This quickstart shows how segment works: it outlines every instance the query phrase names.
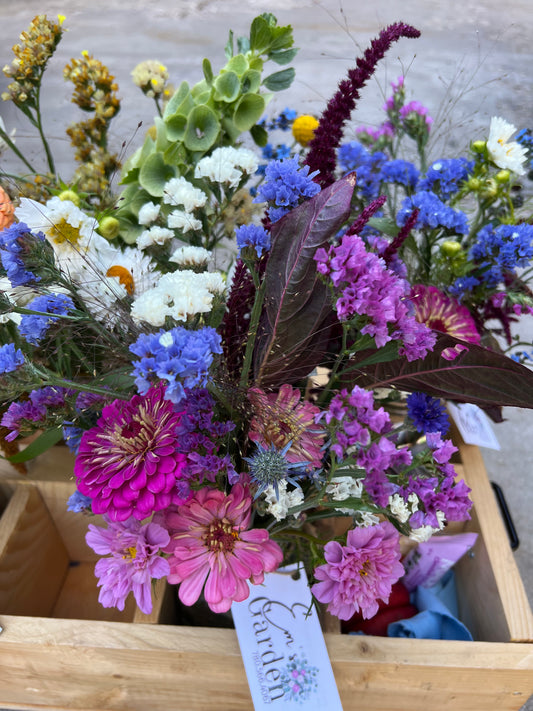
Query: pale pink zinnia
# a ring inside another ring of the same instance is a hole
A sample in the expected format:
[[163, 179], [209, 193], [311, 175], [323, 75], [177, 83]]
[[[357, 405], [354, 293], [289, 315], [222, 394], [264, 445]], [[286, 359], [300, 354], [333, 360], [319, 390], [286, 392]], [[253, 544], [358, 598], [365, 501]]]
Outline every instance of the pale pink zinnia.
[[327, 611], [343, 620], [349, 619], [360, 610], [364, 618], [369, 618], [375, 615], [378, 610], [378, 600], [388, 601], [392, 586], [404, 573], [400, 558], [399, 534], [390, 522], [385, 521], [376, 525], [363, 528], [359, 527], [348, 531], [345, 547], [336, 541], [329, 541], [324, 549], [326, 563], [317, 567], [314, 572], [315, 578], [319, 581], [310, 588], [317, 601], [328, 604]]
[[186, 605], [192, 605], [197, 601], [205, 584], [204, 597], [211, 610], [218, 613], [228, 611], [233, 601], [241, 602], [249, 596], [248, 580], [255, 585], [263, 582], [264, 573], [276, 570], [282, 561], [283, 555], [278, 544], [270, 540], [267, 529], [248, 529], [251, 516], [252, 499], [244, 485], [236, 484], [228, 495], [214, 488], [203, 488], [196, 492], [193, 499], [181, 506], [158, 515], [172, 536], [167, 551], [172, 554], [169, 558], [170, 572], [167, 580], [171, 583], [180, 583], [179, 598]]
[[290, 447], [285, 456], [289, 463], [309, 462], [316, 467], [320, 467], [323, 454], [321, 450], [326, 436], [325, 430], [319, 425], [315, 424], [315, 416], [321, 411], [317, 406], [306, 400], [302, 400], [300, 391], [287, 384], [283, 384], [277, 393], [267, 393], [256, 387], [250, 389], [247, 394], [253, 406], [254, 414], [250, 424], [249, 439], [268, 449], [273, 444], [277, 450], [281, 450], [290, 442]]
[[132, 592], [139, 608], [147, 615], [152, 612], [151, 581], [169, 575], [169, 562], [161, 556], [161, 550], [168, 545], [170, 538], [168, 532], [158, 524], [152, 522], [144, 525], [133, 518], [123, 522], [110, 522], [107, 529], [90, 524], [86, 537], [86, 542], [97, 554], [111, 557], [102, 558], [96, 563], [95, 573], [99, 580], [98, 584], [101, 588], [98, 601], [105, 607], [116, 607], [120, 610], [124, 610], [126, 597]]
[[[415, 310], [415, 317], [418, 322], [423, 323], [430, 329], [451, 335], [458, 339], [475, 344], [480, 344], [480, 336], [473, 318], [467, 308], [459, 303], [456, 299], [445, 294], [435, 287], [418, 284], [412, 286], [410, 297]], [[460, 350], [460, 346], [454, 349], [450, 348], [443, 351], [442, 356], [449, 360], [453, 360]]]
[[177, 452], [177, 440], [176, 429], [180, 421], [180, 414], [175, 413], [171, 402], [164, 399], [165, 391], [164, 384], [150, 389], [144, 396], [136, 395], [129, 401], [116, 400], [104, 407], [96, 426], [85, 432], [82, 437], [74, 468], [79, 491], [92, 499], [92, 509], [95, 514], [107, 514], [112, 521], [123, 521], [131, 517], [141, 520], [179, 500], [176, 482], [186, 462], [186, 455]]

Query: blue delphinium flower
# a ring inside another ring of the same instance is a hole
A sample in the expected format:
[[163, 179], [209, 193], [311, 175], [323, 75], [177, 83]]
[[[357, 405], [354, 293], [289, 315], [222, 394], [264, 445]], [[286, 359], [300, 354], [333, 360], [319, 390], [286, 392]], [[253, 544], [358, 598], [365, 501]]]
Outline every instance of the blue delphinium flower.
[[468, 179], [474, 168], [474, 162], [461, 157], [457, 159], [442, 159], [434, 162], [427, 171], [425, 177], [421, 179], [419, 186], [419, 190], [431, 191], [438, 194], [445, 200], [457, 192], [461, 188], [461, 184]]
[[24, 364], [24, 355], [20, 349], [16, 349], [14, 343], [9, 343], [0, 347], [0, 374], [12, 372]]
[[380, 178], [383, 182], [400, 184], [411, 189], [415, 188], [417, 184], [419, 176], [419, 170], [409, 161], [399, 159], [395, 159], [384, 163], [381, 169]]
[[450, 425], [446, 410], [439, 399], [436, 399], [424, 393], [414, 392], [407, 397], [407, 401], [408, 415], [417, 430], [422, 433], [437, 432], [444, 434], [448, 432]]
[[148, 391], [152, 383], [164, 380], [168, 382], [165, 398], [177, 404], [185, 395], [185, 388], [205, 387], [209, 380], [209, 369], [213, 361], [213, 356], [222, 352], [220, 336], [214, 328], [206, 327], [192, 332], [180, 326], [168, 331], [161, 330], [153, 334], [142, 334], [130, 347], [130, 351], [141, 359], [133, 362], [134, 368], [132, 373], [139, 393], [144, 394]]
[[89, 497], [76, 490], [70, 497], [67, 502], [67, 510], [77, 513], [80, 513], [84, 511], [91, 511], [91, 507], [92, 499]]
[[294, 157], [280, 161], [274, 161], [268, 164], [265, 173], [265, 181], [257, 190], [257, 197], [254, 198], [254, 202], [270, 202], [274, 206], [269, 209], [268, 214], [271, 221], [275, 222], [293, 207], [299, 204], [301, 198], [310, 198], [320, 192], [320, 186], [312, 180], [317, 174], [317, 170], [309, 174], [309, 166], [299, 167], [298, 158]]
[[521, 223], [516, 225], [500, 225], [493, 229], [491, 224], [484, 226], [477, 234], [476, 241], [469, 253], [469, 257], [481, 266], [486, 268], [482, 276], [483, 281], [493, 286], [504, 280], [504, 272], [527, 266], [533, 257], [533, 225], [526, 223]]
[[397, 215], [397, 223], [402, 227], [415, 208], [419, 209], [419, 214], [416, 227], [423, 227], [436, 228], [441, 226], [446, 228], [456, 234], [464, 234], [468, 233], [468, 221], [465, 213], [444, 204], [437, 195], [429, 191], [419, 191], [415, 195], [405, 198]]
[[43, 312], [49, 315], [23, 315], [19, 327], [19, 331], [30, 344], [38, 345], [41, 340], [49, 329], [50, 325], [59, 320], [59, 317], [65, 315], [74, 308], [74, 303], [70, 297], [62, 294], [49, 294], [36, 297], [26, 307], [31, 310]]
[[238, 255], [240, 256], [242, 250], [248, 247], [255, 249], [257, 257], [261, 257], [263, 251], [269, 251], [271, 245], [270, 234], [261, 226], [251, 224], [249, 225], [243, 225], [237, 228], [235, 231], [238, 249]]
[[0, 257], [2, 264], [13, 287], [40, 281], [40, 277], [29, 270], [26, 266], [23, 257], [28, 254], [31, 249], [33, 243], [46, 240], [44, 236], [41, 232], [32, 235], [29, 227], [23, 222], [14, 224], [0, 232]]

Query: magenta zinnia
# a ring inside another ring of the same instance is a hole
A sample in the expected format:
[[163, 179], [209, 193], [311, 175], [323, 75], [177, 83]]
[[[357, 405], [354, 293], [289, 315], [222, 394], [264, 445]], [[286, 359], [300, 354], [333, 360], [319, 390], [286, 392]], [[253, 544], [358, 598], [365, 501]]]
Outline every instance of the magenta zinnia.
[[349, 619], [360, 610], [364, 618], [368, 619], [378, 612], [378, 600], [388, 601], [392, 586], [404, 573], [404, 569], [400, 562], [399, 534], [390, 522], [385, 521], [373, 526], [352, 529], [348, 533], [345, 547], [336, 541], [329, 541], [324, 549], [326, 563], [317, 567], [314, 573], [315, 577], [319, 582], [312, 586], [312, 592], [318, 601], [328, 604], [327, 611], [343, 620]]
[[321, 448], [324, 443], [326, 435], [325, 430], [319, 425], [315, 424], [315, 417], [320, 411], [318, 407], [310, 402], [302, 399], [300, 391], [285, 383], [277, 393], [266, 393], [259, 388], [252, 388], [247, 392], [254, 410], [254, 416], [250, 422], [249, 439], [267, 448], [273, 445], [278, 450], [282, 450], [287, 444], [291, 443], [285, 457], [289, 463], [309, 462], [318, 468], [321, 464], [322, 456]]
[[99, 580], [98, 584], [101, 588], [99, 596], [99, 601], [103, 607], [116, 607], [120, 610], [124, 610], [126, 597], [132, 592], [139, 608], [144, 614], [150, 614], [152, 610], [151, 589], [151, 581], [169, 575], [169, 562], [160, 555], [161, 549], [168, 545], [170, 538], [168, 532], [158, 524], [152, 522], [144, 525], [134, 519], [123, 522], [110, 522], [107, 529], [90, 524], [85, 542], [99, 555], [111, 556], [99, 560], [95, 567], [95, 573]]
[[186, 462], [186, 455], [177, 452], [177, 441], [176, 428], [180, 421], [180, 415], [174, 412], [173, 403], [164, 399], [165, 389], [163, 384], [150, 389], [145, 396], [136, 395], [129, 401], [116, 400], [104, 407], [96, 426], [85, 432], [82, 438], [74, 468], [79, 491], [92, 499], [92, 509], [95, 514], [107, 514], [112, 521], [123, 521], [131, 517], [141, 520], [179, 500], [175, 484]]
[[280, 564], [284, 557], [278, 544], [270, 540], [267, 529], [248, 529], [251, 516], [252, 499], [245, 487], [237, 483], [228, 495], [216, 489], [203, 488], [196, 492], [192, 500], [183, 505], [159, 515], [163, 520], [171, 535], [171, 541], [167, 549], [171, 554], [169, 559], [170, 571], [168, 578], [169, 583], [180, 583], [179, 598], [186, 605], [192, 605], [197, 601], [205, 584], [204, 597], [211, 610], [218, 613], [228, 611], [233, 601], [242, 601], [249, 596], [248, 579], [255, 585], [263, 582], [265, 572], [273, 572]]

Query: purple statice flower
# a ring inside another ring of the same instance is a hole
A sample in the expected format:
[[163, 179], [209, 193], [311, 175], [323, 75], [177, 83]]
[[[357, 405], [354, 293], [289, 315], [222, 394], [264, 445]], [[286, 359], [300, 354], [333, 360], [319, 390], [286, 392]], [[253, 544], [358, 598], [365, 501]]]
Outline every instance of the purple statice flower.
[[453, 475], [440, 478], [436, 476], [432, 477], [416, 478], [410, 477], [408, 485], [402, 490], [401, 495], [407, 500], [410, 495], [414, 494], [418, 497], [417, 510], [409, 517], [409, 525], [414, 529], [420, 528], [424, 526], [430, 526], [435, 529], [441, 529], [444, 520], [451, 521], [461, 521], [469, 519], [472, 502], [469, 497], [470, 489], [463, 480], [456, 481]]
[[67, 502], [67, 510], [76, 513], [80, 513], [86, 511], [91, 511], [91, 503], [92, 501], [90, 497], [84, 495], [80, 492], [77, 489], [69, 498]]
[[355, 132], [359, 140], [365, 144], [370, 146], [381, 141], [385, 138], [385, 142], [390, 141], [394, 138], [395, 130], [393, 125], [390, 121], [386, 121], [376, 128], [369, 126], [361, 126], [356, 128]]
[[410, 189], [415, 189], [419, 178], [419, 170], [409, 161], [398, 159], [385, 162], [381, 168], [380, 180], [387, 183], [394, 183], [402, 185]]
[[177, 451], [178, 439], [176, 432], [180, 417], [169, 400], [165, 399], [164, 384], [149, 389], [146, 395], [134, 395], [130, 401], [116, 400], [105, 406], [96, 426], [84, 432], [74, 466], [74, 472], [80, 492], [93, 499], [92, 507], [95, 514], [107, 514], [112, 521], [124, 521], [131, 517], [141, 520], [177, 501], [175, 485], [185, 464], [185, 456]]
[[477, 233], [476, 240], [469, 253], [469, 257], [479, 265], [483, 271], [481, 278], [490, 286], [494, 286], [505, 280], [505, 273], [527, 266], [533, 257], [533, 226], [525, 222], [514, 225], [501, 224], [494, 228], [489, 224], [485, 226]]
[[449, 430], [450, 425], [446, 410], [439, 399], [434, 398], [424, 393], [414, 392], [407, 397], [407, 401], [408, 415], [417, 430], [422, 433], [433, 432], [439, 432], [445, 435]]
[[49, 407], [54, 415], [57, 410], [65, 405], [65, 397], [70, 393], [67, 389], [59, 387], [48, 386], [31, 391], [28, 400], [12, 402], [2, 417], [1, 425], [12, 431], [6, 436], [6, 440], [11, 441], [15, 439], [19, 434], [21, 430], [28, 428], [34, 428], [36, 423], [44, 423], [48, 415], [48, 409]]
[[152, 579], [160, 579], [171, 573], [168, 561], [161, 556], [161, 552], [170, 542], [169, 532], [159, 524], [151, 522], [143, 525], [133, 518], [123, 522], [108, 521], [108, 529], [90, 524], [86, 539], [87, 543], [98, 555], [107, 556], [96, 563], [95, 574], [99, 579], [98, 584], [101, 588], [99, 596], [99, 601], [103, 607], [116, 607], [120, 610], [124, 610], [126, 597], [132, 591], [139, 609], [146, 614], [150, 614], [152, 610], [151, 587]]
[[401, 341], [399, 352], [410, 361], [423, 357], [433, 348], [435, 337], [423, 323], [418, 323], [411, 312], [408, 298], [410, 291], [410, 285], [387, 267], [383, 259], [373, 253], [368, 251], [362, 239], [356, 235], [345, 235], [339, 245], [334, 245], [327, 251], [321, 247], [317, 250], [314, 257], [317, 263], [317, 271], [327, 277], [331, 281], [336, 299], [335, 307], [340, 321], [346, 321], [359, 317], [357, 324], [361, 323], [360, 332], [373, 337], [378, 348], [382, 347], [391, 340]]
[[298, 157], [278, 161], [273, 161], [266, 167], [265, 176], [265, 182], [259, 186], [254, 202], [268, 202], [272, 205], [267, 212], [271, 222], [275, 222], [293, 207], [297, 206], [302, 198], [310, 198], [320, 192], [320, 185], [312, 180], [318, 172], [309, 173], [309, 166], [299, 167]]
[[314, 575], [318, 582], [312, 586], [311, 591], [317, 600], [328, 605], [327, 611], [343, 620], [349, 619], [359, 610], [365, 619], [372, 618], [377, 612], [379, 607], [378, 600], [388, 602], [392, 587], [405, 572], [400, 561], [401, 556], [398, 532], [390, 522], [385, 521], [373, 526], [352, 529], [348, 532], [345, 547], [337, 541], [331, 541], [324, 546], [325, 564], [319, 566], [314, 570]]
[[428, 108], [424, 106], [418, 101], [412, 101], [400, 107], [399, 114], [405, 128], [418, 127], [419, 124], [425, 124], [426, 131], [429, 131], [433, 123], [433, 119], [429, 114]]
[[474, 169], [474, 162], [461, 157], [457, 159], [441, 159], [432, 163], [428, 169], [425, 176], [421, 180], [418, 187], [420, 190], [431, 191], [437, 194], [445, 200], [457, 193]]
[[430, 191], [421, 190], [412, 196], [405, 198], [397, 215], [397, 221], [398, 225], [403, 226], [415, 208], [419, 210], [418, 219], [416, 223], [416, 227], [421, 228], [428, 227], [434, 229], [442, 226], [454, 234], [467, 234], [469, 230], [467, 217], [464, 212], [456, 210], [451, 207], [444, 204], [437, 195]]
[[133, 362], [134, 369], [132, 373], [139, 393], [145, 394], [154, 382], [166, 381], [167, 385], [164, 397], [176, 404], [185, 396], [184, 388], [205, 387], [209, 380], [209, 370], [213, 362], [214, 355], [222, 353], [221, 338], [214, 328], [206, 327], [191, 331], [183, 327], [177, 327], [167, 331], [161, 330], [156, 333], [142, 334], [130, 347], [130, 351], [141, 359]]
[[36, 297], [28, 304], [27, 308], [31, 310], [38, 311], [48, 314], [47, 316], [43, 315], [23, 315], [19, 325], [19, 331], [30, 344], [38, 345], [52, 324], [59, 320], [59, 317], [68, 314], [74, 307], [74, 303], [70, 297], [62, 294], [47, 294]]
[[349, 70], [347, 79], [340, 82], [336, 93], [330, 100], [320, 119], [311, 142], [309, 151], [305, 161], [312, 171], [319, 171], [318, 180], [323, 188], [335, 182], [336, 151], [342, 139], [344, 125], [349, 119], [357, 101], [360, 97], [360, 91], [373, 74], [377, 64], [383, 57], [393, 43], [403, 37], [419, 38], [420, 32], [410, 25], [399, 22], [391, 25], [382, 30], [377, 38], [373, 39], [369, 48], [365, 51], [363, 57], [356, 59], [356, 67]]
[[11, 226], [0, 232], [0, 257], [3, 266], [6, 271], [8, 279], [13, 287], [19, 286], [40, 281], [40, 277], [32, 272], [27, 266], [25, 262], [25, 257], [27, 258], [35, 244], [40, 241], [45, 241], [45, 236], [40, 232], [32, 234], [29, 227], [24, 223], [13, 223]]
[[383, 106], [383, 110], [388, 113], [399, 109], [403, 105], [405, 94], [405, 79], [403, 75], [400, 75], [396, 81], [397, 82], [392, 81], [391, 86], [393, 91], [392, 95], [387, 98]]
[[12, 342], [4, 345], [0, 346], [0, 374], [4, 374], [16, 371], [18, 368], [24, 364], [25, 360], [23, 352], [19, 349], [18, 350]]
[[270, 235], [263, 227], [253, 224], [239, 226], [235, 231], [238, 249], [239, 258], [243, 249], [250, 248], [255, 250], [258, 258], [262, 256], [263, 252], [269, 251], [271, 244]]

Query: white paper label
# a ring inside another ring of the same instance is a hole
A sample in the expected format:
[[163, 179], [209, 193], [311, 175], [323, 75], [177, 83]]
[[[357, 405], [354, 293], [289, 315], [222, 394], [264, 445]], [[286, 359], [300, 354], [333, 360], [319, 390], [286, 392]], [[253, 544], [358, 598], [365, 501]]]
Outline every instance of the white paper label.
[[278, 708], [288, 711], [343, 711], [324, 639], [315, 608], [311, 603], [311, 596], [304, 569], [300, 570], [300, 579], [294, 580], [290, 574], [297, 566], [291, 566], [275, 573], [266, 574], [263, 585], [250, 585], [250, 596], [245, 601], [233, 604], [231, 609], [252, 697], [255, 711]]
[[447, 407], [465, 443], [478, 446], [485, 447], [496, 450], [500, 450], [500, 445], [492, 428], [488, 417], [478, 406], [468, 403], [456, 403], [448, 402]]

